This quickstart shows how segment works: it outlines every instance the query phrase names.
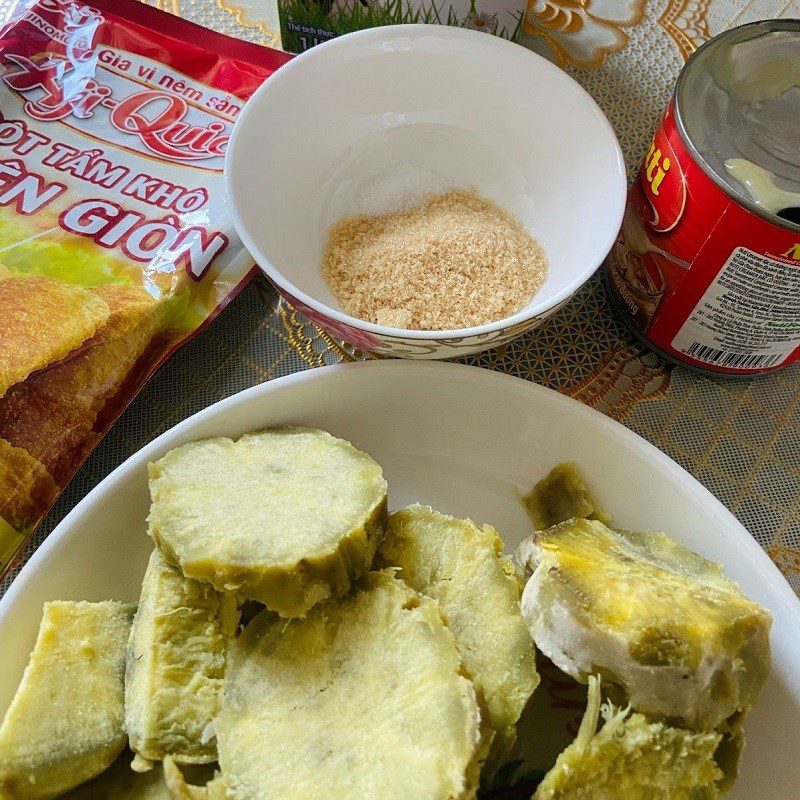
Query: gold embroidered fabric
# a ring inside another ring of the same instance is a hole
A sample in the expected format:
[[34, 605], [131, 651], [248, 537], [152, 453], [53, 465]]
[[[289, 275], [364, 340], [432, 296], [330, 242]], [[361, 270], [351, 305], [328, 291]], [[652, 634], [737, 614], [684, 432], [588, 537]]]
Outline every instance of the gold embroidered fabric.
[[[599, 278], [595, 278], [541, 327], [500, 348], [464, 359], [468, 363], [505, 372], [552, 387], [576, 398], [623, 422], [681, 463], [732, 510], [774, 560], [795, 590], [800, 594], [800, 367], [749, 382], [720, 381], [667, 365], [637, 341], [611, 311]], [[623, 149], [630, 175], [644, 152], [684, 60], [703, 40], [729, 27], [759, 18], [800, 16], [799, 0], [597, 0], [529, 0], [520, 0], [524, 21], [521, 43], [560, 64], [592, 94], [611, 120]], [[27, 547], [18, 567], [83, 495], [118, 464], [158, 434], [207, 405], [257, 383], [311, 367], [363, 358], [363, 354], [330, 338], [279, 299], [263, 277], [258, 277], [207, 329], [168, 362], [122, 416], [68, 488]], [[264, 44], [277, 44], [277, 15], [274, 0], [151, 0], [154, 5], [220, 31]], [[0, 16], [10, 8], [10, 0], [0, 0]]]

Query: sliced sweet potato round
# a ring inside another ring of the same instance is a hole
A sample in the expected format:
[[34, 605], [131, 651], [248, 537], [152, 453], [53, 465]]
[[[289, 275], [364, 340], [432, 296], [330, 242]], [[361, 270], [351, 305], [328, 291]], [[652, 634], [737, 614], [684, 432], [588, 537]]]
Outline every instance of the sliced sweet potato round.
[[340, 800], [456, 800], [475, 797], [475, 755], [480, 742], [479, 710], [473, 684], [463, 675], [460, 654], [435, 602], [421, 597], [388, 571], [365, 575], [354, 592], [340, 602], [320, 604], [301, 620], [284, 621], [266, 610], [254, 619], [233, 645], [223, 690], [222, 711], [215, 722], [221, 771], [230, 800], [272, 800], [276, 798], [336, 797]]
[[484, 769], [484, 778], [499, 766], [515, 741], [515, 727], [526, 704], [539, 682], [535, 661], [535, 647], [519, 607], [520, 589], [513, 564], [503, 553], [502, 539], [490, 525], [479, 527], [469, 519], [457, 519], [421, 505], [413, 505], [391, 514], [386, 536], [379, 548], [378, 559], [381, 565], [399, 567], [399, 576], [415, 590], [437, 601], [454, 636], [468, 673], [483, 696], [487, 726], [493, 738]]
[[148, 530], [168, 561], [189, 577], [209, 582], [220, 591], [232, 591], [258, 601], [285, 617], [301, 616], [320, 600], [346, 593], [352, 581], [368, 570], [385, 527], [387, 486], [379, 464], [348, 442], [319, 430], [304, 428], [278, 428], [247, 434], [236, 441], [226, 438], [207, 439], [178, 447], [150, 466], [151, 511]]

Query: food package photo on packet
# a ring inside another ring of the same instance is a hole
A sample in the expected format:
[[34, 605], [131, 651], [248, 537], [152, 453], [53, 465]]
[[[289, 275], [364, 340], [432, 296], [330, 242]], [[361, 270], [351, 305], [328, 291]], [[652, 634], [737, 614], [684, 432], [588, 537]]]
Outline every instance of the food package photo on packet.
[[455, 26], [492, 34], [516, 42], [523, 27], [525, 0], [411, 0], [276, 0], [283, 49], [292, 53], [300, 53], [343, 34], [379, 26], [422, 23]]
[[226, 207], [222, 173], [226, 146], [234, 123], [250, 94], [290, 56], [225, 36], [131, 0], [101, 0], [89, 6], [64, 0], [19, 3], [0, 35], [0, 310], [0, 575], [4, 572], [26, 539], [97, 442], [161, 363], [219, 313], [249, 278], [254, 264], [236, 235]]

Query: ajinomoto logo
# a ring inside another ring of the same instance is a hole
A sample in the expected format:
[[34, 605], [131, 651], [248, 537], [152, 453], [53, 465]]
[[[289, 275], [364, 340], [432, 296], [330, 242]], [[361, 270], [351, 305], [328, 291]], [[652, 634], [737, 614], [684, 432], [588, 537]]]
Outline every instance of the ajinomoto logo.
[[646, 222], [655, 232], [666, 232], [675, 227], [683, 213], [686, 201], [686, 190], [685, 179], [673, 149], [664, 132], [663, 124], [658, 130], [640, 168], [639, 177], [640, 185], [649, 207], [649, 214], [645, 215]]
[[97, 9], [69, 0], [38, 0], [25, 13], [24, 19], [40, 32], [65, 45], [70, 52], [71, 61], [81, 60], [91, 53], [94, 36], [105, 18]]
[[785, 252], [781, 253], [782, 257], [794, 260], [800, 260], [800, 242], [796, 242], [788, 248]]

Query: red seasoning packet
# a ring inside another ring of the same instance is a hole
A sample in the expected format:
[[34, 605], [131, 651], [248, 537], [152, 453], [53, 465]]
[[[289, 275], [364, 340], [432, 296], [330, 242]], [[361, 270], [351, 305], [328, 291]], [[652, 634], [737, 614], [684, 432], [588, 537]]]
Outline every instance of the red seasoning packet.
[[253, 263], [236, 235], [226, 207], [223, 173], [225, 150], [235, 120], [252, 92], [290, 56], [218, 34], [132, 0], [101, 0], [88, 5], [70, 0], [40, 0], [21, 4], [0, 33], [0, 439], [0, 575], [5, 571], [29, 534], [117, 416], [164, 360], [217, 315], [251, 276]]

